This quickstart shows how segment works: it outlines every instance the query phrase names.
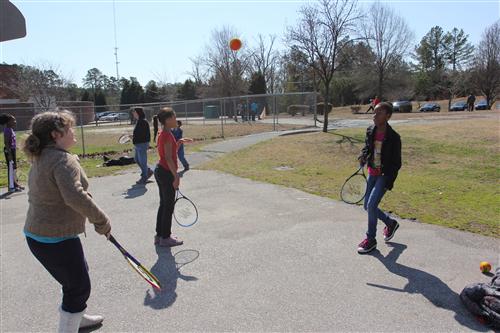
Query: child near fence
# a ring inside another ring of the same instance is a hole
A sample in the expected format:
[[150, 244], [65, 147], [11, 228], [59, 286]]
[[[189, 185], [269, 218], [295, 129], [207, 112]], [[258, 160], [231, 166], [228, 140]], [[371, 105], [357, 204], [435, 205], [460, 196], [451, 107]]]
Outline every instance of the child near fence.
[[16, 135], [14, 129], [16, 125], [16, 120], [14, 116], [10, 114], [0, 114], [0, 125], [4, 125], [4, 152], [8, 173], [7, 171], [8, 179], [8, 191], [13, 192], [20, 191], [24, 189], [18, 182], [16, 174], [17, 167], [16, 148]]

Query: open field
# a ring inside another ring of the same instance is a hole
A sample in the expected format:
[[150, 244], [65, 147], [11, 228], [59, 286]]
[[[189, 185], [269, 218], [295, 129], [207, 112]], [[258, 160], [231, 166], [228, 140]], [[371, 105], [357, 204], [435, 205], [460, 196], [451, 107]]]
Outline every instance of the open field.
[[[467, 113], [467, 111], [454, 111], [452, 112], [448, 111], [448, 100], [440, 100], [436, 101], [432, 101], [439, 104], [441, 108], [441, 112], [419, 112], [419, 107], [424, 105], [427, 101], [412, 101], [412, 113], [394, 113], [393, 119], [398, 120], [424, 116], [437, 117], [449, 114], [458, 114]], [[352, 114], [351, 106], [335, 107], [333, 108], [330, 114], [330, 117], [338, 118], [355, 117], [364, 115], [370, 104], [365, 105], [358, 105], [360, 109], [358, 114]], [[485, 111], [473, 111], [476, 112], [491, 112], [500, 109], [500, 101], [497, 101], [493, 106], [491, 110]], [[458, 98], [453, 100], [452, 104], [459, 101], [465, 101], [466, 97]], [[477, 102], [485, 98], [477, 95], [476, 102]], [[322, 116], [319, 116], [320, 121]]]
[[[500, 229], [498, 225], [500, 218], [500, 157], [498, 116], [495, 121], [487, 120], [443, 121], [422, 125], [401, 125], [395, 128], [402, 135], [403, 149], [403, 167], [397, 180], [393, 191], [388, 193], [382, 203], [382, 208], [402, 217], [500, 238]], [[317, 133], [278, 138], [271, 140], [207, 163], [203, 168], [217, 170], [256, 180], [292, 187], [339, 200], [339, 191], [343, 182], [355, 169], [357, 164], [356, 160], [362, 143], [352, 144], [333, 133], [345, 134], [362, 141], [365, 129], [346, 129], [327, 133]]]
[[[89, 126], [85, 126], [83, 130], [83, 140], [81, 128], [75, 128], [78, 143], [73, 148], [71, 152], [79, 155], [83, 155], [82, 141], [85, 145], [85, 151], [86, 157], [81, 157], [81, 162], [89, 176], [101, 176], [113, 174], [119, 170], [123, 170], [124, 167], [100, 167], [103, 161], [101, 155], [105, 153], [111, 156], [119, 156], [125, 154], [133, 157], [133, 145], [130, 143], [121, 145], [117, 141], [120, 135], [124, 133], [132, 133], [133, 127], [129, 125], [123, 126], [118, 126], [101, 126], [97, 127]], [[199, 124], [183, 126], [184, 136], [193, 138], [196, 142], [186, 145], [186, 153], [198, 151], [205, 145], [216, 141], [222, 139], [222, 136], [220, 124]], [[258, 123], [250, 124], [246, 123], [242, 124], [228, 121], [228, 125], [224, 127], [224, 137], [226, 138], [242, 136], [264, 132], [273, 131], [273, 125], [269, 124]], [[29, 164], [21, 148], [26, 135], [25, 131], [16, 132], [18, 147], [17, 153], [18, 167], [18, 176], [21, 183], [25, 184], [27, 175], [29, 168]], [[0, 187], [5, 187], [7, 182], [7, 173], [5, 160], [2, 156], [0, 160]], [[279, 130], [285, 130], [302, 128], [302, 125], [290, 125], [284, 124], [279, 126]], [[154, 149], [149, 152], [149, 158], [152, 164], [156, 162], [157, 158]], [[0, 147], [4, 147], [3, 140], [3, 135], [0, 135]]]

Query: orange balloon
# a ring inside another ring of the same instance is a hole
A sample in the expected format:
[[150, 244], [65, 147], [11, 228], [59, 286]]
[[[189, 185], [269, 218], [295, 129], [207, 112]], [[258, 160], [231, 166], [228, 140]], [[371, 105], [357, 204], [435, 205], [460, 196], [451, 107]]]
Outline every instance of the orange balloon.
[[231, 50], [236, 51], [240, 49], [242, 45], [242, 43], [240, 39], [238, 38], [233, 38], [232, 40], [231, 38], [229, 45], [231, 49]]

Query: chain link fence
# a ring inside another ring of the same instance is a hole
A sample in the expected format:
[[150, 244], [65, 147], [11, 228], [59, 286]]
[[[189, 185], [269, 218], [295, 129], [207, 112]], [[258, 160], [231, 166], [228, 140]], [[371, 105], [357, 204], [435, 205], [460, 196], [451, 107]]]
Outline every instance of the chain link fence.
[[53, 107], [47, 108], [36, 107], [31, 103], [20, 103], [0, 104], [0, 113], [9, 113], [16, 117], [17, 123], [18, 142], [22, 142], [33, 116], [41, 112], [65, 109], [71, 111], [75, 116], [78, 128], [77, 135], [78, 145], [74, 148], [73, 152], [84, 156], [98, 154], [127, 151], [132, 148], [131, 144], [121, 146], [117, 141], [121, 134], [131, 134], [135, 121], [132, 114], [135, 109], [140, 108], [144, 111], [147, 120], [152, 124], [152, 118], [164, 107], [172, 107], [176, 113], [177, 119], [183, 122], [184, 136], [193, 138], [195, 141], [225, 138], [271, 131], [277, 131], [316, 126], [317, 102], [317, 94], [312, 92], [298, 93], [251, 95], [181, 101], [136, 104], [120, 105], [94, 106], [92, 102], [58, 102]]

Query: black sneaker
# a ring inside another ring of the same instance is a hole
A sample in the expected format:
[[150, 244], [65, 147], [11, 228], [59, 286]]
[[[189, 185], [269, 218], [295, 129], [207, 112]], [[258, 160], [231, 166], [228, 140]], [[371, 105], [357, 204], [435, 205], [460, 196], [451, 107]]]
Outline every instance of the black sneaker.
[[358, 245], [358, 250], [357, 250], [359, 254], [363, 254], [368, 253], [376, 249], [377, 243], [378, 242], [374, 239], [367, 239], [369, 238], [365, 239]]
[[387, 227], [387, 225], [384, 229], [384, 241], [387, 242], [391, 240], [394, 236], [396, 231], [399, 227], [399, 223], [397, 221], [393, 220], [393, 224], [391, 227]]

